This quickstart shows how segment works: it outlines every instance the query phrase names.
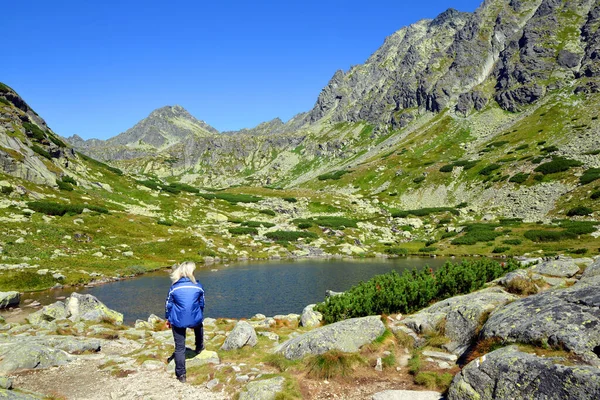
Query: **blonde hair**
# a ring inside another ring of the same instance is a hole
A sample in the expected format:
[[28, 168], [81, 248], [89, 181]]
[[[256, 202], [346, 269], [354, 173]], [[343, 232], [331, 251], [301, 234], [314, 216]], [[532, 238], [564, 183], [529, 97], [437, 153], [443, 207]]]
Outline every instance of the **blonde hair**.
[[196, 267], [196, 263], [189, 261], [181, 263], [177, 268], [176, 267], [170, 275], [170, 277], [173, 283], [177, 282], [179, 280], [183, 277], [189, 278], [193, 283], [197, 283], [193, 273]]

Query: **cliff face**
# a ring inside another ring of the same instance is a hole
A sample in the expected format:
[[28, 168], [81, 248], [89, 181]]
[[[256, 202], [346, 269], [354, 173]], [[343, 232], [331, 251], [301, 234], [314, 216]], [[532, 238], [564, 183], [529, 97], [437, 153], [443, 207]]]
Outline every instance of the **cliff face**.
[[589, 0], [570, 1], [550, 0], [524, 1], [486, 0], [474, 14], [448, 10], [433, 20], [424, 20], [402, 29], [387, 38], [383, 46], [370, 57], [365, 64], [351, 68], [347, 73], [338, 70], [320, 95], [315, 106], [309, 113], [309, 122], [315, 122], [327, 117], [333, 122], [366, 120], [372, 123], [402, 127], [412, 120], [415, 110], [439, 112], [450, 106], [463, 114], [482, 109], [490, 100], [495, 100], [503, 109], [515, 112], [544, 96], [546, 91], [555, 89], [574, 79], [598, 75], [598, 2]]

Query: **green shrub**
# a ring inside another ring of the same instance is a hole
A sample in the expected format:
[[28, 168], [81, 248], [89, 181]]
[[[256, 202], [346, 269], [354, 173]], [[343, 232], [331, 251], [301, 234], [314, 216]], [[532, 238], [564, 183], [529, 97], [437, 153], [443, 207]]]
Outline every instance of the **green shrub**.
[[596, 231], [596, 225], [600, 225], [600, 223], [593, 221], [581, 221], [561, 220], [559, 225], [568, 231], [577, 235], [587, 234], [592, 233]]
[[528, 178], [530, 174], [526, 173], [517, 173], [509, 179], [509, 182], [512, 182], [520, 184], [526, 181]]
[[8, 195], [10, 195], [14, 190], [15, 189], [11, 186], [1, 186], [0, 192], [3, 194]]
[[432, 208], [426, 208], [411, 210], [398, 210], [392, 211], [391, 216], [394, 218], [405, 218], [411, 215], [420, 217], [427, 216], [431, 214], [437, 214], [446, 212], [450, 212], [451, 214], [458, 215], [460, 214], [456, 208], [446, 207], [436, 207]]
[[545, 153], [550, 153], [555, 152], [559, 150], [559, 148], [553, 145], [551, 146], [545, 147], [540, 150]]
[[503, 253], [511, 249], [509, 248], [511, 247], [506, 247], [498, 246], [500, 247], [495, 247], [492, 251], [492, 253], [496, 254]]
[[325, 302], [319, 304], [314, 308], [323, 314], [324, 322], [331, 323], [344, 319], [371, 315], [392, 314], [397, 313], [410, 314], [429, 305], [433, 302], [460, 294], [469, 293], [482, 287], [486, 283], [520, 267], [518, 263], [511, 260], [501, 264], [494, 260], [483, 259], [474, 261], [464, 261], [458, 264], [448, 262], [434, 273], [430, 268], [425, 268], [419, 271], [406, 271], [401, 275], [395, 271], [385, 274], [376, 276], [368, 281], [357, 285], [340, 295], [328, 298]]
[[162, 219], [157, 221], [157, 224], [167, 226], [172, 226], [173, 224], [173, 222], [166, 220], [162, 220]]
[[43, 201], [35, 201], [33, 202], [28, 202], [27, 207], [34, 211], [49, 215], [63, 216], [68, 213], [71, 214], [81, 214], [84, 208], [101, 213], [108, 213], [107, 209], [102, 207], [89, 205], [67, 204], [62, 204], [53, 202]]
[[337, 180], [341, 179], [342, 176], [350, 172], [352, 172], [348, 170], [337, 170], [339, 171], [334, 171], [324, 174], [318, 176], [318, 180], [322, 181], [327, 180]]
[[533, 170], [536, 172], [539, 172], [545, 175], [554, 173], [563, 172], [568, 170], [572, 167], [577, 167], [583, 165], [579, 161], [567, 159], [562, 157], [555, 157], [552, 161], [541, 164]]
[[488, 176], [492, 174], [492, 172], [501, 168], [502, 167], [498, 164], [496, 164], [494, 163], [487, 166], [480, 170], [478, 173], [480, 175]]
[[514, 245], [518, 245], [522, 244], [522, 241], [519, 239], [507, 239], [502, 241], [503, 244]]
[[11, 91], [10, 87], [2, 83], [0, 83], [0, 92], [7, 92]]
[[77, 183], [74, 178], [71, 177], [67, 175], [63, 175], [62, 178], [62, 182], [68, 183], [73, 185], [76, 186], [77, 186]]
[[271, 216], [275, 216], [276, 215], [275, 211], [268, 209], [262, 209], [264, 210], [260, 210], [259, 213]]
[[352, 219], [344, 217], [332, 216], [320, 216], [312, 218], [312, 219], [316, 225], [322, 226], [339, 229], [344, 227], [345, 228], [358, 228], [357, 220]]
[[312, 227], [312, 223], [308, 222], [301, 222], [297, 225], [299, 229], [307, 229]]
[[161, 183], [156, 181], [150, 180], [138, 180], [137, 179], [136, 184], [148, 187], [148, 188], [159, 191], [161, 190]]
[[493, 142], [487, 145], [486, 147], [490, 148], [494, 148], [501, 147], [510, 142], [506, 141], [495, 141], [497, 142]]
[[423, 182], [425, 180], [425, 176], [420, 176], [415, 178], [414, 177], [413, 182], [418, 184], [419, 183]]
[[311, 232], [299, 231], [275, 231], [266, 233], [266, 237], [275, 241], [288, 242], [296, 241], [301, 238], [316, 238], [318, 237], [315, 233]]
[[503, 233], [495, 231], [495, 228], [499, 225], [493, 224], [472, 224], [466, 226], [464, 230], [465, 234], [464, 235], [453, 240], [450, 244], [457, 245], [472, 245], [478, 242], [485, 242], [494, 241], [496, 237], [503, 235]]
[[438, 170], [441, 172], [452, 172], [454, 165], [452, 164], [447, 164], [443, 166]]
[[519, 225], [523, 222], [523, 218], [500, 218], [499, 220], [499, 224], [502, 226], [508, 226]]
[[114, 167], [108, 165], [83, 154], [84, 153], [77, 152], [76, 154], [82, 159], [94, 165], [105, 169], [115, 174], [120, 176], [123, 175], [123, 171], [118, 168]]
[[437, 251], [437, 248], [432, 246], [428, 246], [419, 249], [418, 252], [429, 253], [429, 252], [433, 252]]
[[251, 195], [243, 194], [218, 193], [217, 193], [216, 192], [215, 198], [227, 201], [231, 203], [255, 203], [260, 201], [263, 199], [260, 197]]
[[600, 179], [600, 168], [591, 168], [587, 170], [586, 170], [580, 178], [580, 182], [582, 185], [590, 183], [598, 179]]
[[286, 197], [282, 199], [285, 201], [291, 203], [296, 203], [298, 200], [296, 198], [292, 197]]
[[581, 248], [573, 250], [572, 249], [571, 253], [581, 255], [585, 254], [589, 251], [588, 250], [587, 248]]
[[69, 191], [73, 191], [74, 189], [72, 185], [68, 183], [58, 180], [56, 180], [56, 184], [57, 184], [60, 190]]
[[532, 241], [537, 242], [555, 242], [564, 240], [569, 239], [573, 239], [577, 238], [577, 234], [565, 230], [563, 231], [534, 230], [529, 230], [524, 233], [524, 237]]
[[231, 234], [236, 235], [257, 235], [259, 231], [255, 228], [251, 227], [235, 227], [233, 228], [229, 228], [228, 230]]
[[171, 183], [164, 189], [169, 190], [175, 191], [178, 193], [182, 191], [183, 191], [191, 193], [199, 193], [199, 189], [187, 184], [183, 183]]
[[598, 191], [594, 191], [591, 195], [590, 198], [594, 200], [599, 199], [600, 197], [600, 190], [596, 190]]
[[569, 216], [584, 216], [589, 215], [593, 213], [593, 209], [586, 207], [582, 206], [578, 206], [571, 209], [567, 211], [566, 215]]
[[446, 232], [442, 234], [441, 239], [444, 239], [456, 236], [458, 235], [458, 232], [454, 231], [449, 231], [451, 232]]
[[404, 248], [396, 247], [385, 248], [385, 253], [393, 255], [407, 255], [408, 253], [408, 249]]
[[52, 157], [50, 153], [39, 146], [35, 144], [34, 143], [31, 147], [32, 150], [36, 153], [50, 160], [52, 160]]
[[590, 151], [589, 152], [585, 152], [584, 155], [596, 155], [600, 154], [600, 149], [596, 150]]
[[464, 170], [468, 170], [474, 167], [479, 161], [480, 160], [460, 160], [453, 163], [454, 166], [463, 167]]
[[275, 226], [275, 224], [273, 223], [261, 221], [245, 221], [247, 222], [242, 222], [242, 226], [257, 228], [260, 227], [269, 228]]
[[59, 139], [59, 138], [54, 135], [50, 133], [49, 132], [48, 137], [55, 145], [56, 145], [62, 148], [66, 148], [68, 146], [63, 142]]
[[460, 203], [454, 208], [459, 209], [466, 208], [468, 205], [468, 203], [466, 202], [462, 202]]
[[31, 132], [31, 135], [35, 140], [40, 141], [46, 139], [46, 134], [36, 125], [32, 123], [28, 122], [23, 122], [22, 125], [24, 129], [28, 132]]
[[521, 145], [515, 148], [515, 151], [523, 150], [528, 148], [529, 146], [528, 144], [525, 144]]
[[11, 105], [11, 102], [10, 102], [6, 99], [4, 97], [0, 97], [0, 103], [4, 104], [5, 105]]

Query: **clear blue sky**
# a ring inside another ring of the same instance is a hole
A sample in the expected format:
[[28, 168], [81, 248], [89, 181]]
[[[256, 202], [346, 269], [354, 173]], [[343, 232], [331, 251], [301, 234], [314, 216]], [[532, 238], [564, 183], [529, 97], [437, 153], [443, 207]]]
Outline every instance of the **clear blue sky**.
[[230, 1], [132, 1], [33, 0], [29, 1], [10, 1], [2, 5], [3, 60], [0, 64], [0, 81], [14, 88], [47, 122], [53, 130], [63, 136], [78, 134], [85, 138], [108, 138], [125, 131], [156, 108], [179, 103], [193, 115], [222, 131], [254, 126], [261, 122], [277, 117], [287, 120], [297, 113], [311, 109], [320, 92], [337, 69], [347, 70], [351, 65], [363, 63], [383, 42], [386, 36], [405, 26], [424, 18], [433, 18], [448, 8], [472, 12], [479, 6], [480, 0], [380, 1]]

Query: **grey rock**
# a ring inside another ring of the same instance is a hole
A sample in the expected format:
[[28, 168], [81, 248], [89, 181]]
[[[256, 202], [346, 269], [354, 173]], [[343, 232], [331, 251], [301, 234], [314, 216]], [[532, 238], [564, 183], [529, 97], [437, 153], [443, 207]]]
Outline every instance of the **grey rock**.
[[270, 379], [258, 380], [248, 383], [243, 391], [239, 395], [239, 400], [275, 400], [277, 393], [282, 391], [284, 386], [285, 381], [285, 377], [275, 377]]
[[8, 389], [8, 390], [12, 389], [13, 384], [13, 380], [11, 378], [4, 376], [0, 376], [0, 388], [3, 389]]
[[279, 335], [275, 334], [274, 332], [264, 331], [259, 331], [258, 330], [257, 335], [266, 337], [271, 340], [274, 341], [279, 341], [280, 338]]
[[70, 314], [67, 309], [65, 303], [58, 301], [54, 303], [46, 306], [41, 309], [31, 314], [27, 317], [28, 321], [33, 325], [38, 325], [45, 321], [52, 321], [64, 319], [68, 318]]
[[9, 343], [0, 345], [0, 373], [6, 374], [21, 370], [30, 369], [42, 369], [65, 364], [70, 361], [70, 356], [64, 351], [47, 347], [39, 344], [29, 343]]
[[38, 400], [43, 399], [48, 397], [40, 395], [35, 395], [27, 393], [17, 392], [13, 390], [0, 389], [0, 399], [7, 400]]
[[18, 306], [20, 302], [20, 293], [15, 291], [10, 291], [6, 292], [0, 292], [0, 308], [5, 308]]
[[449, 354], [437, 351], [427, 351], [427, 350], [422, 352], [423, 356], [429, 357], [443, 361], [456, 362], [458, 358], [457, 356], [453, 354]]
[[232, 350], [241, 348], [247, 345], [254, 347], [257, 343], [257, 337], [256, 333], [254, 329], [248, 322], [244, 321], [239, 321], [227, 337], [225, 341], [221, 347], [222, 350]]
[[123, 316], [122, 314], [110, 309], [95, 297], [91, 295], [82, 295], [74, 292], [65, 302], [68, 311], [70, 315], [69, 319], [76, 321], [83, 320], [87, 321], [110, 322], [119, 325], [123, 323]]
[[215, 378], [206, 383], [206, 387], [210, 390], [212, 390], [217, 386], [218, 386], [220, 382], [219, 379]]
[[466, 295], [453, 297], [439, 302], [401, 321], [405, 325], [420, 334], [435, 330], [438, 325], [445, 321], [444, 335], [452, 341], [445, 345], [446, 349], [458, 355], [463, 354], [476, 336], [484, 318], [496, 308], [516, 299], [517, 297], [505, 292], [499, 288], [493, 287]]
[[305, 327], [315, 327], [320, 325], [322, 320], [322, 314], [319, 312], [313, 310], [316, 304], [312, 304], [305, 307], [302, 312], [300, 319], [301, 325]]
[[585, 365], [563, 365], [564, 360], [557, 358], [545, 358], [519, 351], [516, 346], [509, 346], [492, 352], [469, 363], [453, 380], [448, 393], [448, 400], [473, 400], [510, 399], [514, 400], [545, 399], [595, 399], [600, 398], [600, 370], [596, 367]]
[[282, 354], [288, 359], [292, 360], [302, 358], [307, 355], [319, 355], [331, 350], [339, 350], [345, 352], [357, 352], [361, 346], [372, 342], [385, 331], [385, 326], [381, 321], [379, 315], [359, 318], [349, 319], [319, 328], [289, 340], [284, 343], [277, 348], [276, 352]]
[[582, 275], [581, 280], [585, 280], [594, 278], [595, 277], [600, 276], [600, 257], [599, 256], [593, 263], [588, 266], [587, 267]]
[[432, 391], [422, 391], [400, 390], [388, 390], [380, 392], [373, 395], [371, 399], [374, 400], [441, 400], [444, 398], [442, 394], [438, 392]]
[[557, 260], [545, 261], [539, 264], [535, 265], [530, 268], [533, 272], [543, 275], [558, 277], [570, 278], [579, 272], [580, 270], [579, 266], [576, 264], [576, 260], [568, 258], [566, 259], [561, 258]]
[[483, 327], [481, 333], [482, 337], [487, 338], [497, 337], [509, 342], [515, 342], [537, 344], [546, 343], [564, 348], [577, 354], [594, 365], [600, 365], [600, 361], [598, 357], [600, 342], [600, 276], [581, 281], [574, 285], [565, 289], [554, 289], [512, 302], [493, 312]]

